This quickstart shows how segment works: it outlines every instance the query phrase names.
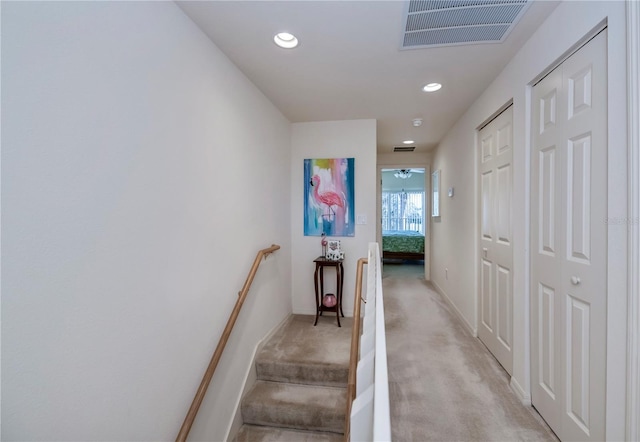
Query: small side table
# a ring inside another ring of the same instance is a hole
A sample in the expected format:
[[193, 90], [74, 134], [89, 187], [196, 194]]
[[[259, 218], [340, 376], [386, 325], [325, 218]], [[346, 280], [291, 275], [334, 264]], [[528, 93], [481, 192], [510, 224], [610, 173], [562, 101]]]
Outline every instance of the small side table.
[[[315, 266], [314, 279], [316, 302], [316, 316], [314, 326], [317, 325], [318, 317], [321, 316], [324, 311], [332, 312], [336, 312], [338, 326], [341, 327], [340, 320], [340, 315], [344, 316], [342, 307], [343, 271], [343, 260], [333, 261], [321, 256], [314, 260]], [[324, 267], [334, 267], [336, 270], [336, 305], [332, 307], [327, 307], [323, 305], [324, 289]]]

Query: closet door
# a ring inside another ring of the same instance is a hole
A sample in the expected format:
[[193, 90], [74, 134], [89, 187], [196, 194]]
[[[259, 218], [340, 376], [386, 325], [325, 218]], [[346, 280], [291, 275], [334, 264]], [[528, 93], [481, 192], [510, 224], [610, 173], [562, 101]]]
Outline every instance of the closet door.
[[532, 91], [531, 226], [531, 342], [532, 402], [561, 440], [604, 440], [606, 332], [606, 276], [607, 156], [606, 31], [603, 31], [564, 62], [535, 86]]
[[513, 261], [512, 238], [512, 163], [513, 156], [512, 135], [513, 111], [511, 105], [483, 128], [479, 131], [480, 167], [480, 241], [479, 324], [478, 336], [508, 373], [512, 374], [512, 319], [513, 315], [512, 290], [512, 265]]

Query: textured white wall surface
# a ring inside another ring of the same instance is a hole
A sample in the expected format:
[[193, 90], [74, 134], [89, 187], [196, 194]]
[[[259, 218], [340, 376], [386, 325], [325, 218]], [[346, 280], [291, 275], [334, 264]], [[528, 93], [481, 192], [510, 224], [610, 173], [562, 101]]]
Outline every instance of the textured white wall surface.
[[[292, 252], [292, 280], [293, 312], [301, 314], [315, 314], [315, 306], [313, 276], [315, 268], [313, 260], [321, 254], [320, 236], [304, 236], [303, 223], [303, 160], [309, 158], [354, 158], [355, 176], [355, 209], [356, 217], [361, 214], [367, 216], [367, 224], [355, 226], [355, 237], [338, 237], [345, 252], [344, 270], [343, 305], [345, 315], [352, 316], [357, 259], [367, 256], [368, 244], [374, 241], [377, 223], [375, 219], [376, 207], [376, 120], [354, 120], [345, 121], [302, 123], [292, 123], [291, 180], [291, 230]], [[326, 269], [325, 274], [325, 281], [335, 286], [333, 269]]]
[[[527, 173], [529, 149], [528, 128], [530, 124], [528, 86], [532, 81], [551, 66], [593, 29], [606, 20], [608, 24], [609, 156], [609, 188], [609, 207], [611, 215], [626, 214], [626, 147], [625, 6], [623, 1], [573, 1], [561, 3], [494, 81], [447, 134], [434, 154], [432, 169], [441, 169], [441, 188], [455, 187], [455, 198], [441, 198], [441, 220], [432, 224], [432, 280], [447, 297], [470, 327], [475, 330], [477, 322], [477, 181], [476, 129], [493, 114], [512, 99], [514, 104], [514, 191], [513, 195], [514, 261], [514, 364], [512, 384], [524, 399], [529, 395], [529, 336], [528, 259], [529, 249], [527, 228], [529, 183]], [[607, 440], [624, 440], [624, 429], [625, 305], [626, 264], [624, 227], [613, 227], [609, 233], [608, 329], [607, 408]], [[447, 280], [444, 268], [449, 270]]]
[[257, 251], [278, 242], [283, 248], [263, 262], [193, 430], [193, 440], [221, 440], [229, 423], [255, 343], [291, 312], [290, 155], [290, 124], [172, 2], [2, 2], [2, 440], [78, 440], [151, 441], [174, 439]]

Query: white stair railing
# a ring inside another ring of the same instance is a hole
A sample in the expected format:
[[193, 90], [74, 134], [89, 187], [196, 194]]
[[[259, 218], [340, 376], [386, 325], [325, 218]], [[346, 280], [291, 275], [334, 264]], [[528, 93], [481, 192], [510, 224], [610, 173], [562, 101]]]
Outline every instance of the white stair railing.
[[351, 407], [349, 433], [346, 438], [353, 442], [374, 441], [391, 441], [390, 415], [388, 381], [387, 360], [382, 281], [382, 267], [378, 243], [370, 243], [368, 256], [367, 285], [363, 318], [362, 334], [360, 338], [360, 349], [356, 372], [355, 399]]

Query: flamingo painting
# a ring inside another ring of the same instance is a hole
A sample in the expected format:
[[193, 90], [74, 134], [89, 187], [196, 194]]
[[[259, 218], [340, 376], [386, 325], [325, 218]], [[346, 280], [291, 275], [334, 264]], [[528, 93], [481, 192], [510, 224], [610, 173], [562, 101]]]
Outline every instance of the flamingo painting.
[[322, 216], [327, 216], [331, 219], [335, 215], [335, 211], [332, 208], [332, 206], [336, 206], [344, 209], [344, 200], [342, 196], [335, 192], [331, 191], [325, 191], [320, 193], [319, 189], [321, 184], [321, 178], [317, 175], [313, 175], [310, 184], [314, 187], [313, 192], [313, 199], [320, 205], [326, 205], [329, 211]]
[[354, 188], [353, 183], [354, 177], [353, 158], [339, 158], [335, 159], [304, 159], [305, 196], [304, 207], [305, 236], [319, 236], [324, 232], [328, 236], [353, 236], [355, 232], [354, 225]]

